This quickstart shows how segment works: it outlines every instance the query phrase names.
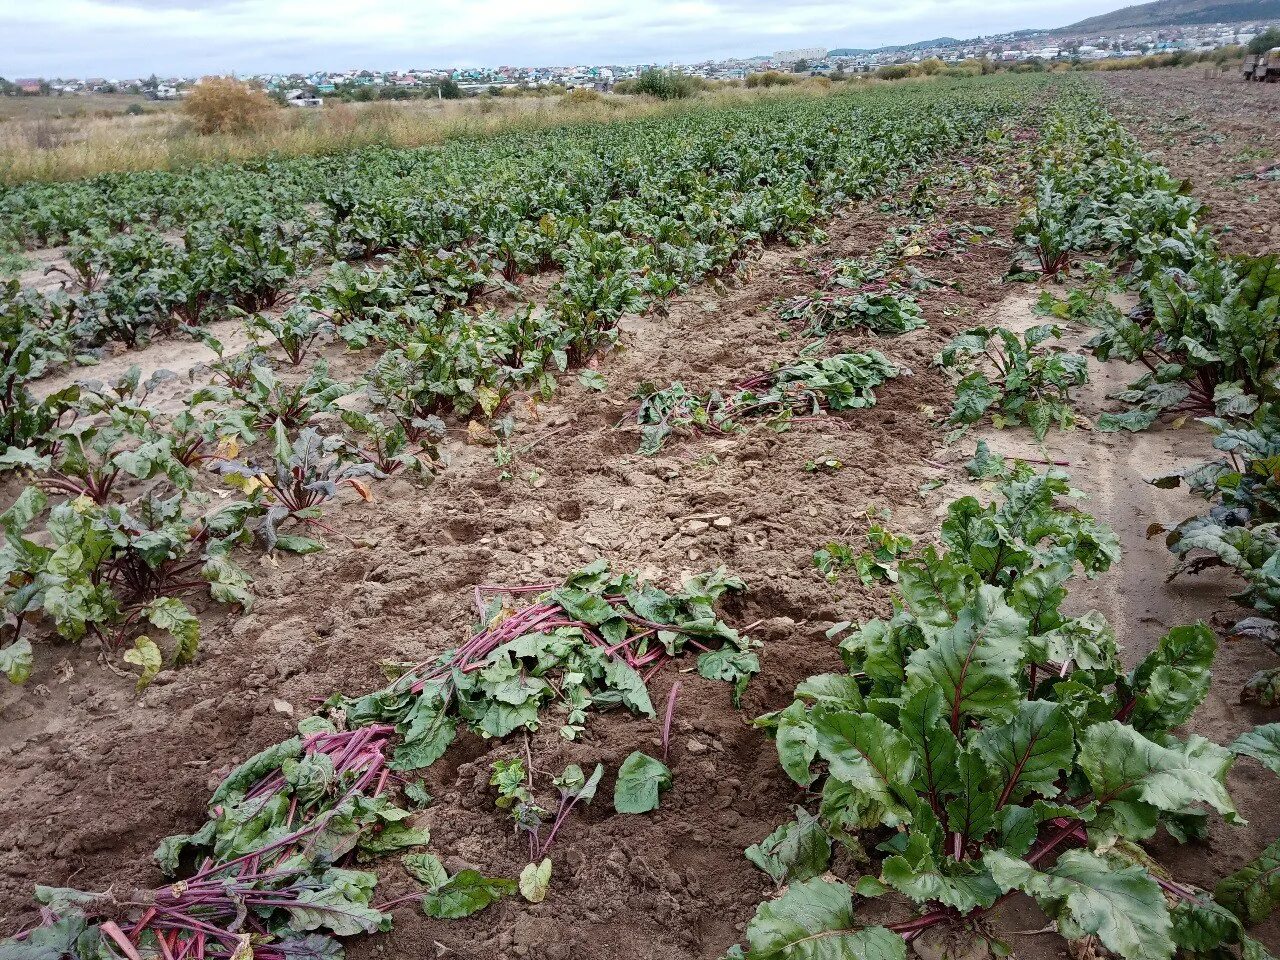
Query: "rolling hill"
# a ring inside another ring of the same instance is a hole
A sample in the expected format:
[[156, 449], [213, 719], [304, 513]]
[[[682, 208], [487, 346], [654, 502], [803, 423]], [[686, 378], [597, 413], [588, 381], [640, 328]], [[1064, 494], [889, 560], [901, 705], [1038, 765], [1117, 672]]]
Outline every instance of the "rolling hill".
[[1127, 29], [1139, 29], [1163, 26], [1204, 24], [1280, 19], [1280, 0], [1157, 0], [1153, 2], [1130, 6], [1080, 21], [1052, 31], [1056, 33], [1102, 33]]

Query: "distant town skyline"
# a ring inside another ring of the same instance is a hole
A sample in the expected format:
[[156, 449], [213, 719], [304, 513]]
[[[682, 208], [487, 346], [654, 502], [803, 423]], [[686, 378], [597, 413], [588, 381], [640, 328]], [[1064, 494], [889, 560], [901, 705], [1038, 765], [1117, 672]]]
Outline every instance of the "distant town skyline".
[[613, 0], [541, 0], [536, 4], [483, 0], [467, 4], [413, 3], [397, 0], [171, 0], [55, 0], [37, 5], [24, 0], [0, 0], [0, 76], [98, 76], [119, 77], [308, 71], [320, 67], [357, 66], [383, 70], [433, 66], [557, 65], [581, 63], [634, 64], [744, 58], [791, 47], [869, 48], [929, 40], [941, 36], [970, 37], [1021, 30], [1057, 27], [1119, 7], [1117, 0], [905, 0], [897, 4], [805, 0], [787, 4], [757, 0], [651, 0], [643, 5]]

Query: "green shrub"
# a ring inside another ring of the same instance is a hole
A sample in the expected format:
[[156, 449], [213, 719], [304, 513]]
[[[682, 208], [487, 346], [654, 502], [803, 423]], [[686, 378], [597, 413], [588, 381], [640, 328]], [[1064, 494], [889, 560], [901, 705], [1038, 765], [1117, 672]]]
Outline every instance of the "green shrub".
[[688, 99], [697, 92], [698, 86], [694, 78], [684, 76], [673, 71], [655, 70], [647, 70], [637, 78], [634, 89], [635, 93], [648, 95], [664, 100]]
[[791, 85], [797, 82], [799, 78], [792, 74], [787, 74], [771, 70], [760, 73], [754, 73], [747, 76], [745, 83], [748, 88], [755, 88]]
[[1275, 47], [1280, 47], [1280, 28], [1272, 27], [1255, 37], [1247, 46], [1247, 52], [1253, 54], [1263, 53]]
[[915, 75], [915, 68], [909, 65], [901, 64], [895, 64], [881, 67], [875, 71], [875, 77], [886, 80], [895, 80], [907, 78]]

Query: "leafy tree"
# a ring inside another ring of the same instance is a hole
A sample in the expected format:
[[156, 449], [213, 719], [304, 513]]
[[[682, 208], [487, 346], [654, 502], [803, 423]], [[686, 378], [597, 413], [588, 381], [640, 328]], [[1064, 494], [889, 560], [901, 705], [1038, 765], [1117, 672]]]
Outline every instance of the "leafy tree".
[[1263, 53], [1275, 47], [1280, 47], [1280, 28], [1272, 27], [1255, 37], [1247, 46], [1247, 52], [1251, 54], [1258, 54]]
[[810, 68], [810, 63], [805, 59], [800, 59], [794, 63], [792, 70], [795, 73], [806, 73]]

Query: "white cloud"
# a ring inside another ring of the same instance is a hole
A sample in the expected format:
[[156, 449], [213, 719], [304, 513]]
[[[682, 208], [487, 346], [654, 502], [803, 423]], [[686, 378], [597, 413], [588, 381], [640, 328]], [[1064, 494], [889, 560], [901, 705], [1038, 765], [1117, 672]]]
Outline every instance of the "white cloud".
[[150, 73], [250, 72], [355, 66], [386, 68], [420, 66], [502, 64], [536, 65], [590, 62], [634, 63], [767, 53], [784, 46], [870, 47], [949, 35], [963, 38], [998, 31], [1059, 25], [1113, 8], [1113, 0], [912, 0], [891, 4], [869, 0], [782, 3], [773, 0], [580, 0], [407, 2], [403, 0], [125, 0], [0, 0], [0, 76], [131, 76]]

